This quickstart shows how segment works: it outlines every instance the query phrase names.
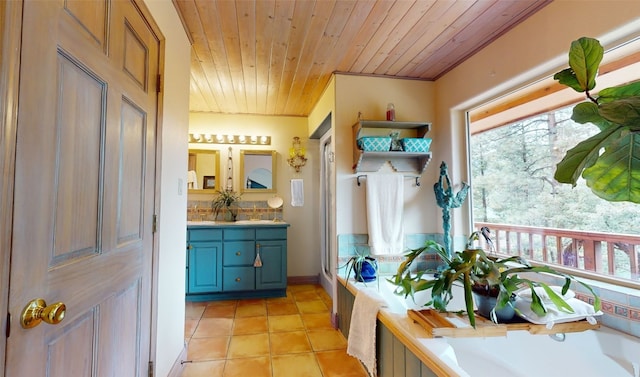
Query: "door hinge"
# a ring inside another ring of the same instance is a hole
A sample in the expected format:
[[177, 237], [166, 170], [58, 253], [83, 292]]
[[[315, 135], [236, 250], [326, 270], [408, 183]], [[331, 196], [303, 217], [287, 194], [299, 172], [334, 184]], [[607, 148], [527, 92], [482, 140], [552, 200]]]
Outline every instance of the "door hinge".
[[154, 376], [153, 367], [153, 361], [149, 361], [148, 368], [149, 366], [148, 371], [148, 377], [152, 377]]
[[152, 233], [156, 233], [157, 229], [157, 215], [155, 214], [153, 215], [152, 226]]
[[159, 93], [161, 92], [161, 86], [162, 82], [161, 75], [159, 74], [157, 75], [156, 88], [156, 92]]
[[6, 321], [6, 325], [5, 332], [6, 338], [9, 338], [10, 334], [11, 319], [11, 315], [8, 311]]

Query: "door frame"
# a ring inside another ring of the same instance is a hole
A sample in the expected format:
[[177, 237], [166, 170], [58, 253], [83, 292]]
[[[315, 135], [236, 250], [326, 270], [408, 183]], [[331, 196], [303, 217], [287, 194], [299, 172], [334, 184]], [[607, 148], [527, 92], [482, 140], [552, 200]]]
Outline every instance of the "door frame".
[[[19, 76], [21, 47], [22, 13], [23, 4], [22, 0], [0, 2], [0, 152], [0, 174], [10, 179], [3, 179], [0, 184], [0, 314], [0, 327], [2, 335], [7, 333], [7, 322], [4, 313], [8, 313], [8, 309], [11, 244], [13, 217], [13, 203], [15, 160], [15, 152], [17, 128], [17, 113], [19, 89]], [[4, 369], [7, 339], [5, 335], [4, 341], [0, 341], [0, 377], [4, 376]]]
[[157, 346], [157, 329], [159, 286], [158, 281], [159, 273], [158, 269], [159, 251], [159, 230], [157, 226], [160, 222], [161, 194], [162, 149], [163, 111], [165, 54], [166, 40], [160, 29], [143, 0], [132, 0], [133, 4], [138, 8], [157, 39], [159, 44], [158, 55], [158, 76], [156, 106], [155, 158], [154, 197], [154, 228], [152, 243], [151, 290], [151, 306], [149, 324], [150, 328], [149, 361], [153, 365], [149, 365], [150, 371], [150, 375], [155, 375]]

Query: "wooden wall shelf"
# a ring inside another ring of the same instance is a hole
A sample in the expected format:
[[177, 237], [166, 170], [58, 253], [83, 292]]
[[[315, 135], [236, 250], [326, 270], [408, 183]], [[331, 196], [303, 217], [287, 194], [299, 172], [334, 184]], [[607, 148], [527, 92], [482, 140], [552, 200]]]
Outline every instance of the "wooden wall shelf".
[[399, 151], [377, 152], [369, 152], [361, 150], [357, 144], [357, 140], [365, 129], [379, 129], [398, 130], [415, 130], [415, 137], [424, 138], [430, 129], [432, 123], [424, 122], [408, 122], [386, 121], [361, 120], [352, 126], [353, 142], [353, 166], [354, 172], [376, 172], [384, 163], [389, 162], [395, 171], [400, 172], [413, 172], [419, 174], [423, 173], [431, 158], [431, 152], [407, 152]]

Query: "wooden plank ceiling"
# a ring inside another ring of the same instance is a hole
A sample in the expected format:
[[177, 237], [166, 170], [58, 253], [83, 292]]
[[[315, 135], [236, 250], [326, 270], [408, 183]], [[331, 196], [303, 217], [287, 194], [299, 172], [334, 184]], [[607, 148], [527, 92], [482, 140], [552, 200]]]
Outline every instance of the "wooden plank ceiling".
[[194, 112], [308, 116], [334, 72], [432, 80], [437, 79], [498, 37], [548, 4], [552, 0], [402, 0], [398, 1], [272, 0], [173, 0], [192, 42], [190, 98], [190, 110]]

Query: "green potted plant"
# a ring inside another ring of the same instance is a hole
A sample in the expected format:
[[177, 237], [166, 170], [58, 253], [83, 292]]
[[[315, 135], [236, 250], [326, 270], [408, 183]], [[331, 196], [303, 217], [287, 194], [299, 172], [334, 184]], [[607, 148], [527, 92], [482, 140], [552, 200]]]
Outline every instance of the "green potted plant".
[[569, 52], [569, 68], [562, 70], [554, 75], [554, 79], [578, 92], [584, 92], [587, 100], [578, 104], [573, 109], [572, 120], [580, 124], [591, 123], [597, 126], [601, 132], [584, 140], [568, 151], [562, 161], [558, 164], [554, 178], [561, 183], [571, 183], [574, 187], [581, 174], [594, 194], [608, 201], [628, 201], [640, 204], [640, 182], [637, 178], [638, 162], [636, 150], [640, 144], [640, 81], [600, 90], [597, 96], [592, 93], [595, 87], [600, 63], [605, 51], [597, 39], [584, 37], [572, 42]]
[[345, 268], [345, 278], [347, 282], [353, 272], [355, 280], [359, 282], [365, 282], [363, 283], [371, 282], [377, 279], [378, 266], [376, 259], [368, 255], [361, 253], [356, 250], [356, 254], [350, 257], [347, 261], [341, 268]]
[[[556, 271], [546, 266], [533, 266], [519, 256], [500, 258], [487, 255], [482, 248], [472, 246], [474, 242], [479, 239], [479, 232], [473, 232], [465, 250], [456, 252], [449, 256], [445, 248], [435, 241], [427, 241], [423, 247], [410, 250], [394, 275], [389, 281], [397, 286], [395, 294], [414, 297], [415, 292], [431, 289], [431, 300], [425, 304], [441, 311], [446, 311], [448, 303], [453, 299], [454, 285], [461, 285], [464, 293], [465, 306], [470, 325], [475, 328], [474, 292], [478, 301], [483, 296], [494, 297], [495, 303], [490, 305], [491, 319], [496, 322], [495, 312], [511, 306], [512, 294], [527, 286], [531, 291], [531, 310], [539, 316], [544, 316], [547, 310], [535, 288], [540, 286], [558, 309], [571, 313], [573, 310], [567, 302], [547, 284], [522, 277], [526, 273], [545, 273], [560, 276], [566, 280], [562, 288], [562, 295], [566, 294], [573, 281], [585, 286], [595, 297], [594, 307], [596, 311], [600, 310], [600, 300], [590, 286], [569, 275]], [[433, 251], [442, 259], [443, 267], [436, 270], [423, 270], [412, 273], [410, 267], [417, 257], [428, 251]], [[485, 306], [476, 302], [477, 307]], [[424, 276], [434, 274], [433, 278]]]
[[237, 202], [241, 199], [241, 194], [238, 194], [233, 191], [222, 190], [218, 190], [215, 197], [212, 202], [212, 208], [214, 212], [214, 219], [217, 219], [218, 215], [222, 209], [223, 213], [223, 219], [226, 221], [235, 221], [235, 217], [237, 216]]

